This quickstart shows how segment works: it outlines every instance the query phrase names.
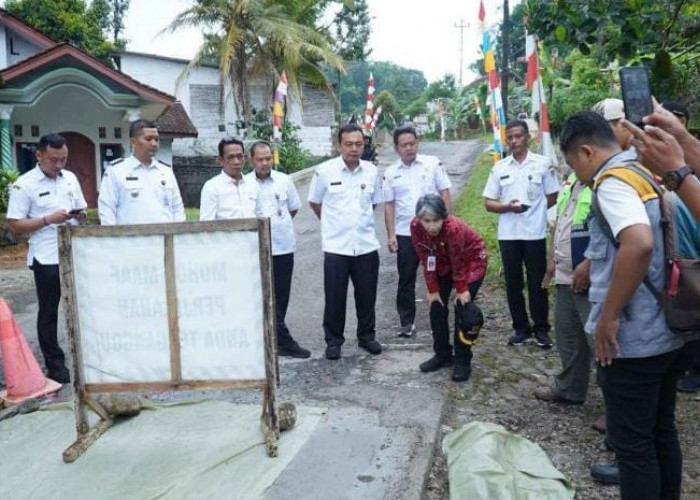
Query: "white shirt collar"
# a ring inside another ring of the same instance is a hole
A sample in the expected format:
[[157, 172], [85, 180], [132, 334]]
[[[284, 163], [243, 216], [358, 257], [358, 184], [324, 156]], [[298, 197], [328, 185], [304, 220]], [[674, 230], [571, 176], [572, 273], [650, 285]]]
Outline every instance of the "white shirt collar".
[[515, 158], [513, 154], [509, 157], [511, 165], [518, 166], [522, 166], [529, 162], [532, 158], [532, 153], [528, 150], [525, 158], [522, 163], [519, 163]]

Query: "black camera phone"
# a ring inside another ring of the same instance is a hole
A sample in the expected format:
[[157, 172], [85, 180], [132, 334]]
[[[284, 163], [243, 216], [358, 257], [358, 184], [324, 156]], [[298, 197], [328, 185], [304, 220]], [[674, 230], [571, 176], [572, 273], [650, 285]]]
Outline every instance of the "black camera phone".
[[643, 123], [642, 119], [653, 112], [652, 99], [647, 70], [643, 67], [629, 67], [620, 69], [620, 77], [624, 106], [625, 118], [636, 125], [642, 127]]

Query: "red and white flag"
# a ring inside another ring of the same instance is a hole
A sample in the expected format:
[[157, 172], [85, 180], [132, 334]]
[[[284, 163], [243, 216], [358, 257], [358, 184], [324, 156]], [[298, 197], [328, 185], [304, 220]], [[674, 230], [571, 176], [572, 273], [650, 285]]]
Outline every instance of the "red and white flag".
[[546, 99], [542, 82], [539, 72], [539, 60], [537, 50], [537, 40], [536, 35], [526, 35], [526, 52], [527, 66], [526, 89], [532, 91], [532, 109], [531, 116], [534, 118], [537, 113], [539, 113], [539, 126], [538, 137], [541, 149], [541, 154], [548, 157], [552, 160], [552, 164], [556, 166], [558, 161], [551, 137], [548, 115]]
[[378, 106], [374, 113], [371, 124], [371, 129], [369, 130], [374, 130], [375, 126], [376, 128], [377, 123], [382, 111], [382, 105]]
[[375, 91], [373, 74], [370, 72], [368, 84], [367, 99], [365, 115], [364, 123], [364, 127], [366, 131], [371, 131], [372, 127], [373, 109], [373, 96]]

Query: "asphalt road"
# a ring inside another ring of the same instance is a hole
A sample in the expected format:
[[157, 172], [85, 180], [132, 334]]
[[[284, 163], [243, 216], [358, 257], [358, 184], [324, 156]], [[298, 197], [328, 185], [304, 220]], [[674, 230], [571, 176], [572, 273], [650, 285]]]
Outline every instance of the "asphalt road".
[[[323, 254], [321, 248], [320, 223], [310, 209], [302, 209], [295, 220], [298, 247], [295, 256], [295, 267], [287, 323], [292, 334], [299, 343], [313, 351], [314, 356], [323, 355], [325, 344], [323, 339], [322, 320], [324, 303], [323, 294]], [[376, 310], [377, 339], [382, 343], [431, 343], [427, 316], [423, 301], [425, 293], [422, 277], [419, 272], [417, 292], [417, 321], [418, 335], [412, 339], [404, 340], [397, 337], [398, 318], [395, 307], [395, 299], [398, 276], [396, 268], [396, 256], [386, 250], [386, 234], [383, 217], [383, 206], [379, 205], [375, 211], [375, 220], [378, 237], [381, 244], [380, 258], [379, 285]], [[457, 197], [469, 176], [475, 156], [483, 150], [484, 144], [476, 140], [455, 142], [421, 144], [419, 153], [439, 156], [453, 184], [452, 192], [453, 200]], [[356, 320], [352, 287], [348, 294], [348, 309], [345, 333], [346, 341], [343, 352], [352, 352], [356, 343]], [[379, 157], [379, 167], [381, 172], [397, 157], [392, 149], [386, 147]], [[307, 200], [308, 181], [297, 186], [302, 200]], [[474, 202], [482, 203], [481, 199]]]

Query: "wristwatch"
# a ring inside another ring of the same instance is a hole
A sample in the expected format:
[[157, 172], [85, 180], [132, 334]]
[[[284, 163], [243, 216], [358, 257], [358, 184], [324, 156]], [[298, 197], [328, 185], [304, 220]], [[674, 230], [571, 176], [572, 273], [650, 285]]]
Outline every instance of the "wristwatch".
[[693, 174], [692, 168], [686, 165], [676, 170], [667, 172], [662, 176], [662, 181], [666, 188], [672, 191], [677, 190], [680, 186], [682, 182], [688, 175]]

